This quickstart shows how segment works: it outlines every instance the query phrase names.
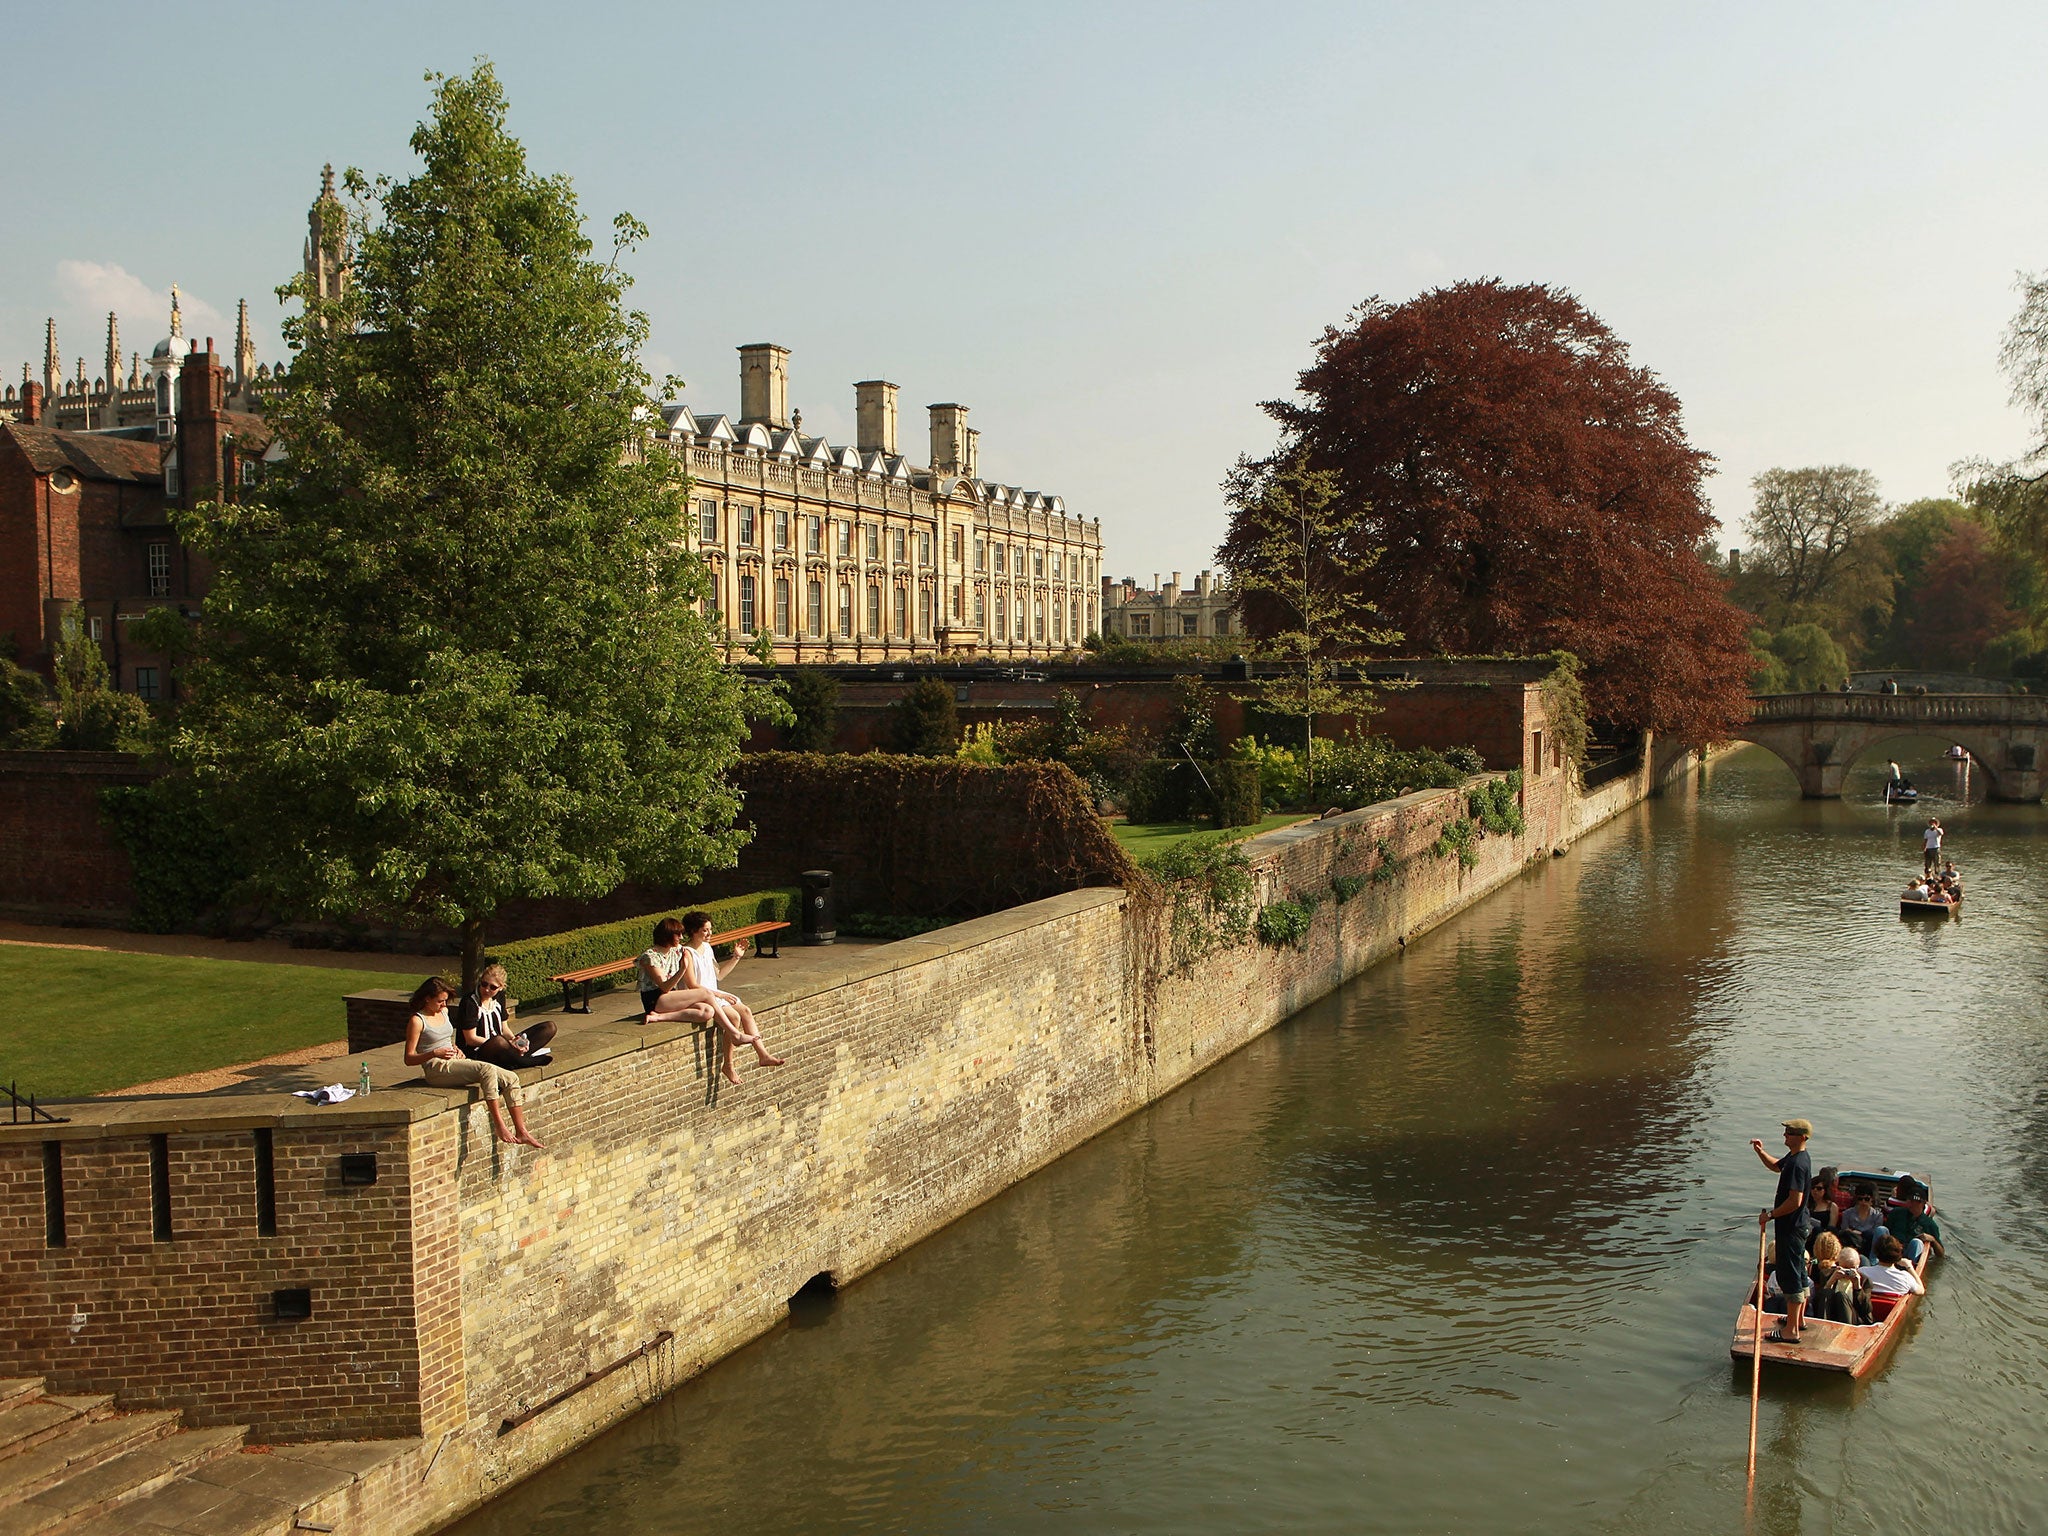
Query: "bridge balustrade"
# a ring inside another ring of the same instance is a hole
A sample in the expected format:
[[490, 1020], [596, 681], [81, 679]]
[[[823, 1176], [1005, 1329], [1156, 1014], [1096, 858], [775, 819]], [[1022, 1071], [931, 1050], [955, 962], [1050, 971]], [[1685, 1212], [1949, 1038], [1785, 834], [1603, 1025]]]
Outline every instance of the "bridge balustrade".
[[1756, 723], [1830, 720], [1907, 725], [1970, 724], [2005, 725], [2048, 725], [2048, 697], [2025, 695], [1899, 695], [1814, 693], [1762, 696], [1751, 700], [1751, 720]]

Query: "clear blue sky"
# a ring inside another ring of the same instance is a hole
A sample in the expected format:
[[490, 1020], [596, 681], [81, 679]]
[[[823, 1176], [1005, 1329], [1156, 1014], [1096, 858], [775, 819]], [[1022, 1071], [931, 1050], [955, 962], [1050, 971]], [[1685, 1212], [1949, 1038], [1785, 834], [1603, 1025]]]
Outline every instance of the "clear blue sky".
[[903, 385], [905, 444], [923, 457], [925, 403], [961, 400], [982, 432], [984, 474], [1054, 493], [1102, 523], [1113, 574], [1209, 566], [1224, 520], [1216, 485], [1236, 455], [1272, 442], [1255, 402], [1288, 390], [1320, 330], [1370, 294], [1396, 298], [1463, 276], [1550, 281], [1580, 294], [1685, 401], [1691, 435], [1722, 461], [1712, 492], [1732, 543], [1754, 472], [1773, 466], [1845, 461], [1873, 469], [1894, 500], [1943, 493], [1953, 460], [2016, 452], [2025, 434], [1995, 363], [2018, 269], [2048, 268], [2048, 8], [2037, 5], [1268, 4], [564, 5], [427, 3], [257, 7], [188, 3], [11, 9], [0, 57], [11, 144], [0, 165], [0, 367], [40, 361], [44, 316], [55, 314], [65, 355], [99, 373], [107, 308], [119, 308], [126, 351], [160, 336], [172, 280], [194, 297], [193, 332], [231, 336], [235, 299], [250, 297], [267, 358], [276, 356], [274, 286], [293, 271], [322, 161], [404, 173], [426, 72], [494, 59], [535, 166], [571, 176], [597, 231], [625, 207], [654, 231], [633, 267], [653, 326], [651, 365], [687, 377], [694, 406], [737, 408], [737, 344], [768, 339], [792, 347], [792, 397], [810, 429], [851, 437], [853, 381], [881, 375]]

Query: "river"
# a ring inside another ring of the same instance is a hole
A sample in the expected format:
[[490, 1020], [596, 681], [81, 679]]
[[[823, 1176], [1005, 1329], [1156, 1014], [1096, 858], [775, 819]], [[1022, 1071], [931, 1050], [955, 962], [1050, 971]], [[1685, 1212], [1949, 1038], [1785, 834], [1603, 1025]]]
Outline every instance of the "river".
[[[2043, 1368], [2048, 1359], [2048, 947], [2048, 808], [1988, 804], [1924, 741], [1901, 759], [1928, 795], [1916, 812], [1876, 804], [1880, 764], [1860, 764], [1842, 802], [1803, 802], [1787, 769], [1754, 748], [1613, 823], [1151, 1107], [720, 1365], [457, 1528], [465, 1535], [817, 1532], [1713, 1532], [1742, 1530], [1748, 1379], [1728, 1362], [1729, 1336], [1774, 1180], [1745, 1145], [1795, 1114], [1815, 1121], [1814, 1163], [1909, 1168], [1931, 1179], [1953, 1250], [1892, 1359], [1867, 1383], [1766, 1373], [1755, 1529], [1776, 1533], [2048, 1529]], [[1902, 922], [1895, 898], [1928, 811], [1941, 815], [1969, 884], [1965, 917]]]

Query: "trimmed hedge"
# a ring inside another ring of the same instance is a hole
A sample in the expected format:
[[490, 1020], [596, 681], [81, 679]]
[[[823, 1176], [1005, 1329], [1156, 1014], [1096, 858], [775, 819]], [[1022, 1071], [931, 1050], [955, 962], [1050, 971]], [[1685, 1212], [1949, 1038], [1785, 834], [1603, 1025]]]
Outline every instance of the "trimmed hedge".
[[1139, 766], [1126, 797], [1127, 818], [1133, 825], [1186, 822], [1198, 815], [1211, 816], [1218, 827], [1254, 825], [1261, 819], [1260, 773], [1257, 764], [1226, 758], [1215, 762], [1197, 762], [1185, 759], [1148, 759]]
[[[485, 958], [506, 967], [508, 995], [525, 1003], [539, 1004], [559, 988], [547, 979], [552, 975], [636, 955], [651, 944], [653, 925], [664, 916], [679, 916], [685, 911], [700, 908], [711, 916], [714, 933], [763, 921], [793, 921], [801, 900], [798, 889], [771, 889], [704, 903], [682, 903], [648, 915], [508, 943], [491, 949]], [[631, 973], [623, 971], [591, 983], [593, 992], [629, 983]]]
[[1206, 765], [1213, 792], [1212, 800], [1215, 823], [1218, 827], [1254, 826], [1262, 819], [1260, 766], [1251, 762], [1223, 759]]

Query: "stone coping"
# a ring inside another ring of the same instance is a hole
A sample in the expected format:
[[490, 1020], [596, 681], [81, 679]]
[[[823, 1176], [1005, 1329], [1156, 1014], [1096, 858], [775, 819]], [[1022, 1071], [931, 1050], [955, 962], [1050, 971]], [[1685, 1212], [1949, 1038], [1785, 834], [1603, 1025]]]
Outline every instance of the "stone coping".
[[[51, 1103], [50, 1111], [68, 1116], [68, 1123], [0, 1124], [0, 1142], [73, 1141], [156, 1134], [195, 1134], [265, 1127], [281, 1129], [397, 1127], [463, 1109], [473, 1101], [469, 1088], [435, 1088], [404, 1062], [401, 1044], [280, 1070], [259, 1080], [196, 1094], [139, 1096]], [[1117, 887], [1093, 887], [1040, 900], [898, 942], [848, 951], [843, 964], [820, 967], [803, 979], [779, 982], [771, 971], [750, 979], [745, 995], [757, 1014], [849, 985], [912, 968], [1069, 916], [1125, 901], [1127, 892]], [[553, 1042], [553, 1062], [521, 1074], [525, 1082], [544, 1080], [696, 1033], [689, 1024], [644, 1026], [628, 1018], [602, 1021], [554, 1010], [521, 1011], [520, 1023], [551, 1017], [563, 1026]], [[339, 1081], [353, 1088], [359, 1061], [371, 1067], [372, 1095], [324, 1107], [292, 1096], [293, 1090]]]

